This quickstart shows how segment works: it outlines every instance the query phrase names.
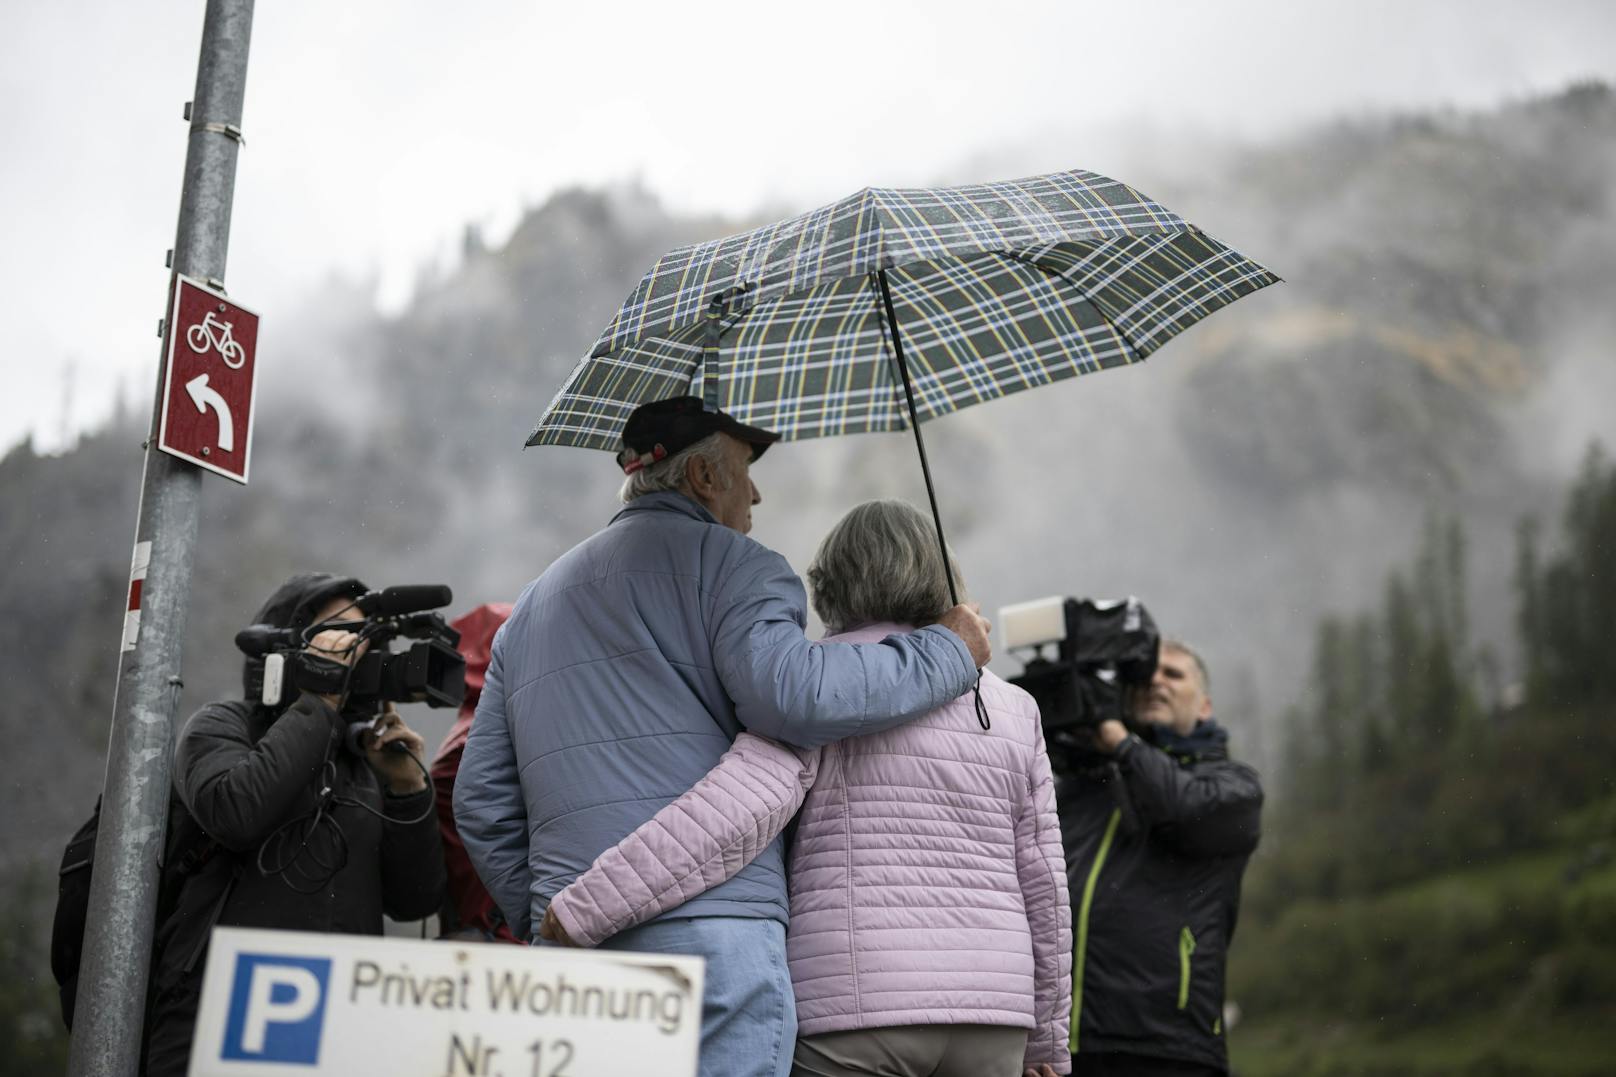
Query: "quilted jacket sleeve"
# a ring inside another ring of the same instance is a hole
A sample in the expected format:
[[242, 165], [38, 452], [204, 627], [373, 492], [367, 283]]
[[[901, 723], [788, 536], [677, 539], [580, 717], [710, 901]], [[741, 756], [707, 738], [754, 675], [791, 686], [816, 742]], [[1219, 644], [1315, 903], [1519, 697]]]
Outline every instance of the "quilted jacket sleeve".
[[593, 866], [555, 896], [549, 907], [574, 943], [592, 947], [621, 931], [651, 919], [734, 876], [782, 832], [800, 806], [818, 771], [819, 750], [796, 750], [743, 732], [710, 772], [693, 787], [595, 860]]
[[757, 545], [726, 578], [717, 593], [710, 631], [716, 669], [735, 707], [738, 722], [757, 734], [807, 749], [845, 738], [885, 730], [955, 699], [975, 684], [978, 673], [964, 641], [938, 624], [906, 635], [897, 633], [876, 644], [813, 644], [804, 635], [806, 598], [802, 584], [782, 556]]
[[175, 750], [175, 783], [183, 802], [206, 833], [224, 847], [239, 852], [254, 848], [286, 819], [299, 795], [318, 777], [327, 754], [339, 733], [340, 718], [334, 710], [315, 696], [304, 694], [254, 743], [251, 738], [243, 707], [233, 704], [207, 704], [188, 721]]
[[517, 938], [531, 938], [531, 882], [526, 804], [522, 791], [507, 716], [501, 653], [502, 632], [495, 640], [480, 699], [456, 779], [453, 799], [455, 821], [470, 861]]
[[1072, 929], [1066, 869], [1052, 775], [1042, 733], [1038, 727], [1025, 798], [1016, 819], [1016, 851], [1017, 871], [1031, 934], [1034, 962], [1034, 1026], [1028, 1037], [1025, 1059], [1028, 1068], [1047, 1063], [1058, 1073], [1070, 1073], [1071, 1062], [1068, 1041], [1072, 996], [1071, 970], [1073, 950]]

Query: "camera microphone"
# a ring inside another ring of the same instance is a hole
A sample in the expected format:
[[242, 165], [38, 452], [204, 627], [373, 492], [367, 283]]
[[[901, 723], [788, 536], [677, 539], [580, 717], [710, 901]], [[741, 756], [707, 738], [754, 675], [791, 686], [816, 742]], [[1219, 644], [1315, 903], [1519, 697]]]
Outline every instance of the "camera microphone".
[[395, 617], [414, 612], [442, 607], [452, 602], [452, 591], [447, 585], [404, 585], [389, 587], [362, 595], [354, 601], [359, 610], [368, 616], [383, 618]]
[[267, 624], [256, 624], [247, 627], [238, 632], [235, 637], [235, 644], [244, 654], [254, 657], [261, 657], [276, 649], [289, 649], [297, 646], [299, 642], [298, 633], [295, 629], [281, 628]]

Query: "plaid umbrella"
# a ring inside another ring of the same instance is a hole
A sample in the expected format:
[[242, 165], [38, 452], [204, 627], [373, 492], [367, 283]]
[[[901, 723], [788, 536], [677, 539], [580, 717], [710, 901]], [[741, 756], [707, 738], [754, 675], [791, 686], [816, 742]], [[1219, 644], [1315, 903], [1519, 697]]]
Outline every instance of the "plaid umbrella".
[[[776, 430], [786, 439], [901, 429], [973, 404], [1077, 375], [1141, 360], [1205, 315], [1279, 278], [1119, 181], [1076, 170], [1002, 183], [913, 190], [868, 188], [834, 204], [739, 235], [676, 249], [657, 262], [552, 400], [527, 442], [617, 450], [626, 416], [641, 402], [695, 394], [743, 422]], [[913, 418], [905, 391], [905, 374], [912, 388]]]
[[[1000, 183], [918, 190], [867, 189], [827, 207], [732, 237], [676, 249], [658, 261], [553, 399], [526, 443], [571, 445], [616, 450], [627, 415], [642, 402], [691, 394], [749, 424], [778, 431], [787, 440], [848, 433], [913, 430], [946, 567], [948, 556], [920, 422], [979, 402], [1080, 374], [1141, 360], [1199, 318], [1279, 278], [1124, 184], [1093, 173], [1075, 171]], [[975, 710], [984, 729], [990, 722], [978, 690]]]

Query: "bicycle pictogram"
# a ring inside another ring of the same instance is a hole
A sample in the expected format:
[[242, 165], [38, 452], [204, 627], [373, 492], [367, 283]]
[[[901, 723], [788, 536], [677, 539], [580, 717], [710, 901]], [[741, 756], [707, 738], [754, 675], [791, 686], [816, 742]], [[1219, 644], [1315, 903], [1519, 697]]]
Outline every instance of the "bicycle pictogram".
[[187, 344], [195, 354], [205, 354], [211, 347], [219, 352], [226, 365], [232, 369], [240, 369], [245, 361], [245, 351], [242, 345], [233, 339], [232, 323], [218, 319], [213, 311], [208, 311], [203, 321], [190, 327], [186, 333]]

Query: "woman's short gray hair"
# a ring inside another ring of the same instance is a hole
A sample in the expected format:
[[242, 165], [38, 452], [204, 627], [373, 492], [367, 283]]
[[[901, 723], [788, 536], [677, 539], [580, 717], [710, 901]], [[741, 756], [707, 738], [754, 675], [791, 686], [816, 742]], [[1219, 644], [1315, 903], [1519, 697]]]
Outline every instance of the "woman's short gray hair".
[[[899, 500], [875, 500], [856, 506], [832, 528], [820, 545], [807, 572], [814, 610], [832, 633], [879, 621], [921, 626], [936, 622], [953, 604], [936, 531], [930, 519], [909, 503]], [[955, 566], [952, 577], [963, 602], [964, 581]], [[949, 565], [957, 564], [950, 549]]]
[[725, 466], [723, 434], [713, 433], [666, 458], [627, 476], [619, 492], [620, 500], [626, 504], [637, 498], [654, 492], [673, 491], [690, 494], [685, 466], [689, 460], [698, 456], [706, 459], [718, 475], [721, 488], [727, 489], [732, 480]]

